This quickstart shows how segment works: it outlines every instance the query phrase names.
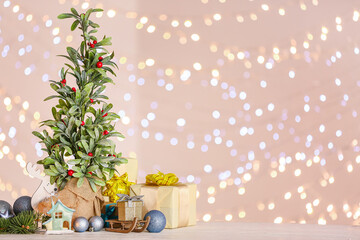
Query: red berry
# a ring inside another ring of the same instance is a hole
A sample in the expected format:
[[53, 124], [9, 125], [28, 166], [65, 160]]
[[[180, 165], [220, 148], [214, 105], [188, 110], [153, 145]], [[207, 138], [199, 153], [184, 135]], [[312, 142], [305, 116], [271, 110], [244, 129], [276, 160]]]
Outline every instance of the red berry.
[[94, 39], [93, 44], [97, 44], [97, 41], [95, 40]]
[[101, 68], [103, 66], [102, 62], [98, 61], [100, 62], [97, 62], [96, 66], [99, 68]]
[[108, 156], [113, 156], [110, 154], [108, 154]]
[[113, 156], [114, 157], [116, 157], [115, 153]]
[[87, 45], [90, 46], [90, 42], [88, 42]]
[[107, 113], [102, 116], [103, 117], [105, 117], [109, 114]]
[[68, 170], [68, 175], [71, 176], [75, 173], [74, 172], [73, 170]]
[[81, 126], [84, 126], [85, 124], [85, 122], [83, 120], [81, 123]]
[[96, 46], [94, 44], [90, 44], [90, 47], [93, 48]]
[[73, 92], [76, 92], [76, 88], [74, 86], [72, 89]]
[[92, 175], [92, 172], [87, 172], [91, 175]]
[[98, 59], [100, 61], [104, 60], [102, 59], [104, 58], [100, 56]]
[[91, 153], [87, 153], [89, 154], [87, 155], [92, 157], [93, 155], [93, 153], [89, 152]]
[[90, 99], [90, 102], [93, 103], [95, 101], [92, 99]]
[[61, 82], [65, 84], [66, 84], [66, 79], [63, 79]]
[[103, 111], [105, 110], [101, 110], [101, 113], [105, 112]]
[[103, 133], [103, 135], [108, 135], [109, 133], [106, 129]]

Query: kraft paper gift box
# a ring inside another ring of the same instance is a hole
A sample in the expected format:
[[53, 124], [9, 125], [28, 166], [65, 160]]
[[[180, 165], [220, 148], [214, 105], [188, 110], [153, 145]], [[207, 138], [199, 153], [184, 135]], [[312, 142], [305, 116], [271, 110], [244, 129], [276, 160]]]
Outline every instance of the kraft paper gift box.
[[119, 172], [119, 176], [120, 176], [127, 172], [128, 174], [128, 180], [131, 182], [133, 182], [137, 183], [138, 169], [138, 160], [134, 158], [126, 158], [128, 159], [128, 163], [124, 164], [119, 165], [121, 166], [116, 166], [116, 170]]
[[143, 202], [139, 201], [131, 201], [133, 202], [128, 201], [126, 202], [119, 202], [117, 203], [118, 215], [118, 220], [131, 221], [135, 218], [133, 217], [137, 217], [138, 220], [142, 220], [143, 218], [142, 214]]
[[161, 186], [142, 184], [131, 185], [130, 196], [140, 195], [144, 195], [143, 199], [144, 203], [143, 209], [143, 213], [142, 217], [148, 212], [152, 210], [158, 210], [165, 214], [166, 220], [166, 228], [177, 228], [182, 227], [191, 226], [196, 224], [196, 184], [180, 184], [172, 186]]
[[118, 220], [125, 221], [132, 221], [135, 217], [139, 220], [143, 220], [142, 215], [143, 201], [142, 196], [131, 196], [124, 194], [116, 194], [121, 198], [117, 201], [118, 215]]

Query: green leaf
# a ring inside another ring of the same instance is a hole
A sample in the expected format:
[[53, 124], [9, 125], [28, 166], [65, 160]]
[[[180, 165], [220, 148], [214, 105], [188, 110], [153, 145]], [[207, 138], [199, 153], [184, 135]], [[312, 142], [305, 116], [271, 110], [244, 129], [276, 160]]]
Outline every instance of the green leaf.
[[101, 179], [96, 178], [92, 178], [95, 184], [96, 184], [100, 186], [105, 186], [105, 181]]
[[61, 98], [61, 96], [53, 95], [51, 96], [50, 96], [44, 99], [43, 101], [45, 101], [55, 98]]
[[79, 24], [80, 23], [77, 19], [76, 22], [75, 20], [71, 26], [71, 31], [74, 31]]
[[111, 146], [113, 144], [112, 141], [111, 141], [107, 139], [104, 139], [100, 140], [97, 144], [100, 146], [106, 146], [104, 147], [108, 146]]
[[73, 166], [72, 169], [73, 170], [76, 172], [81, 172], [81, 169], [79, 167], [75, 166]]
[[[51, 171], [57, 174], [58, 175], [60, 173], [54, 165], [50, 165], [50, 167]], [[56, 161], [55, 162], [56, 164]]]
[[96, 9], [92, 9], [92, 12], [101, 12], [105, 10], [98, 8], [97, 8]]
[[37, 137], [41, 139], [42, 140], [44, 140], [45, 139], [43, 135], [40, 133], [36, 131], [33, 131], [32, 134]]
[[50, 179], [50, 184], [54, 184], [56, 180], [56, 177], [55, 176], [51, 176]]
[[95, 135], [93, 131], [88, 129], [86, 129], [87, 133], [93, 138], [95, 138]]
[[84, 175], [84, 174], [80, 172], [77, 172], [75, 173], [71, 176], [78, 178], [85, 176]]
[[67, 141], [64, 137], [60, 136], [60, 140], [62, 144], [63, 143], [65, 145], [71, 146], [71, 143]]
[[81, 124], [81, 121], [79, 120], [75, 120], [75, 124], [78, 128]]
[[88, 172], [92, 172], [97, 170], [98, 168], [99, 170], [99, 166], [97, 165], [93, 165], [89, 167], [88, 167], [86, 171]]
[[74, 105], [76, 106], [72, 106], [69, 110], [69, 114], [72, 115], [75, 113], [78, 108], [78, 106]]
[[58, 172], [62, 173], [66, 172], [65, 171], [62, 166], [59, 162], [55, 161], [55, 166], [58, 171]]
[[105, 38], [96, 44], [99, 46], [102, 46], [111, 45], [111, 39], [113, 38], [110, 37], [106, 37], [108, 38]]
[[85, 140], [81, 140], [82, 147], [84, 148], [86, 152], [89, 152], [89, 146]]
[[94, 183], [92, 178], [88, 178], [89, 182], [91, 187], [94, 192], [97, 192], [97, 188], [95, 184], [96, 183]]
[[50, 84], [50, 85], [52, 89], [56, 91], [60, 88], [57, 84], [53, 83]]
[[90, 93], [94, 84], [91, 82], [87, 84], [86, 84], [83, 90], [86, 92], [86, 96], [89, 96]]
[[71, 8], [71, 11], [73, 14], [78, 16], [79, 15], [76, 9], [75, 8]]
[[67, 163], [71, 165], [75, 165], [80, 163], [82, 159], [72, 159], [73, 160], [69, 160]]
[[79, 188], [83, 185], [84, 179], [84, 177], [82, 177], [78, 179], [77, 183], [77, 187]]
[[75, 15], [68, 13], [63, 13], [59, 15], [58, 14], [58, 19], [63, 19], [75, 17]]
[[64, 146], [65, 149], [71, 156], [73, 153], [70, 147], [66, 146]]
[[45, 169], [44, 172], [46, 175], [53, 176], [57, 176], [58, 174], [53, 172], [53, 171], [49, 169]]
[[45, 158], [43, 161], [43, 164], [46, 165], [54, 164], [55, 162], [55, 160], [51, 158], [47, 157], [49, 158]]

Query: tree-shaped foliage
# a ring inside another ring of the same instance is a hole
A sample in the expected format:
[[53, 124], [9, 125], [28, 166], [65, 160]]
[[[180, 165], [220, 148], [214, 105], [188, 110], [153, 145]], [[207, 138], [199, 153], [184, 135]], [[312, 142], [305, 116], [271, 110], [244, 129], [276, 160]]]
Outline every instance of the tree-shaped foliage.
[[[51, 80], [50, 86], [57, 94], [47, 97], [44, 101], [58, 97], [58, 104], [52, 108], [52, 114], [54, 119], [43, 121], [41, 126], [47, 126], [53, 130], [49, 133], [46, 129], [41, 133], [34, 131], [33, 134], [38, 137], [45, 146], [42, 150], [49, 155], [38, 163], [44, 165], [44, 173], [51, 176], [51, 183], [57, 183], [59, 189], [63, 189], [67, 182], [72, 178], [78, 178], [77, 186], [81, 187], [86, 177], [95, 192], [96, 185], [104, 186], [106, 179], [113, 176], [116, 166], [128, 161], [119, 153], [115, 153], [115, 144], [109, 137], [124, 137], [121, 133], [114, 131], [114, 120], [119, 119], [118, 115], [110, 111], [114, 105], [104, 102], [108, 97], [103, 94], [107, 83], [113, 83], [113, 81], [107, 74], [115, 75], [112, 68], [117, 66], [112, 60], [115, 53], [110, 53], [103, 47], [111, 44], [111, 37], [105, 37], [98, 41], [94, 34], [100, 26], [89, 19], [92, 13], [102, 11], [102, 9], [90, 9], [85, 13], [79, 14], [73, 7], [70, 13], [59, 14], [58, 19], [74, 18], [71, 28], [72, 32], [77, 28], [81, 30], [83, 39], [78, 50], [67, 46], [67, 55], [60, 55], [69, 61], [61, 70], [61, 78], [58, 82]], [[64, 157], [74, 157], [66, 162]]]

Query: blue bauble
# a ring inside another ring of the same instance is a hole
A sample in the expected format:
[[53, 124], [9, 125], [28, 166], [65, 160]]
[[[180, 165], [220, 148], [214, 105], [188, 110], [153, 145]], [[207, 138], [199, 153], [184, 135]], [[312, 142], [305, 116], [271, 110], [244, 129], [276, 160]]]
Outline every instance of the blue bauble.
[[151, 210], [144, 216], [144, 220], [149, 216], [151, 217], [149, 225], [147, 228], [148, 231], [154, 233], [158, 233], [162, 231], [165, 228], [166, 224], [166, 218], [164, 214], [160, 211], [156, 210]]
[[22, 212], [25, 211], [32, 211], [33, 209], [31, 205], [31, 197], [27, 196], [21, 196], [23, 197], [19, 197], [14, 203], [13, 208], [14, 213], [17, 215]]
[[89, 228], [89, 224], [88, 220], [84, 217], [79, 217], [74, 220], [73, 227], [76, 232], [84, 232]]

